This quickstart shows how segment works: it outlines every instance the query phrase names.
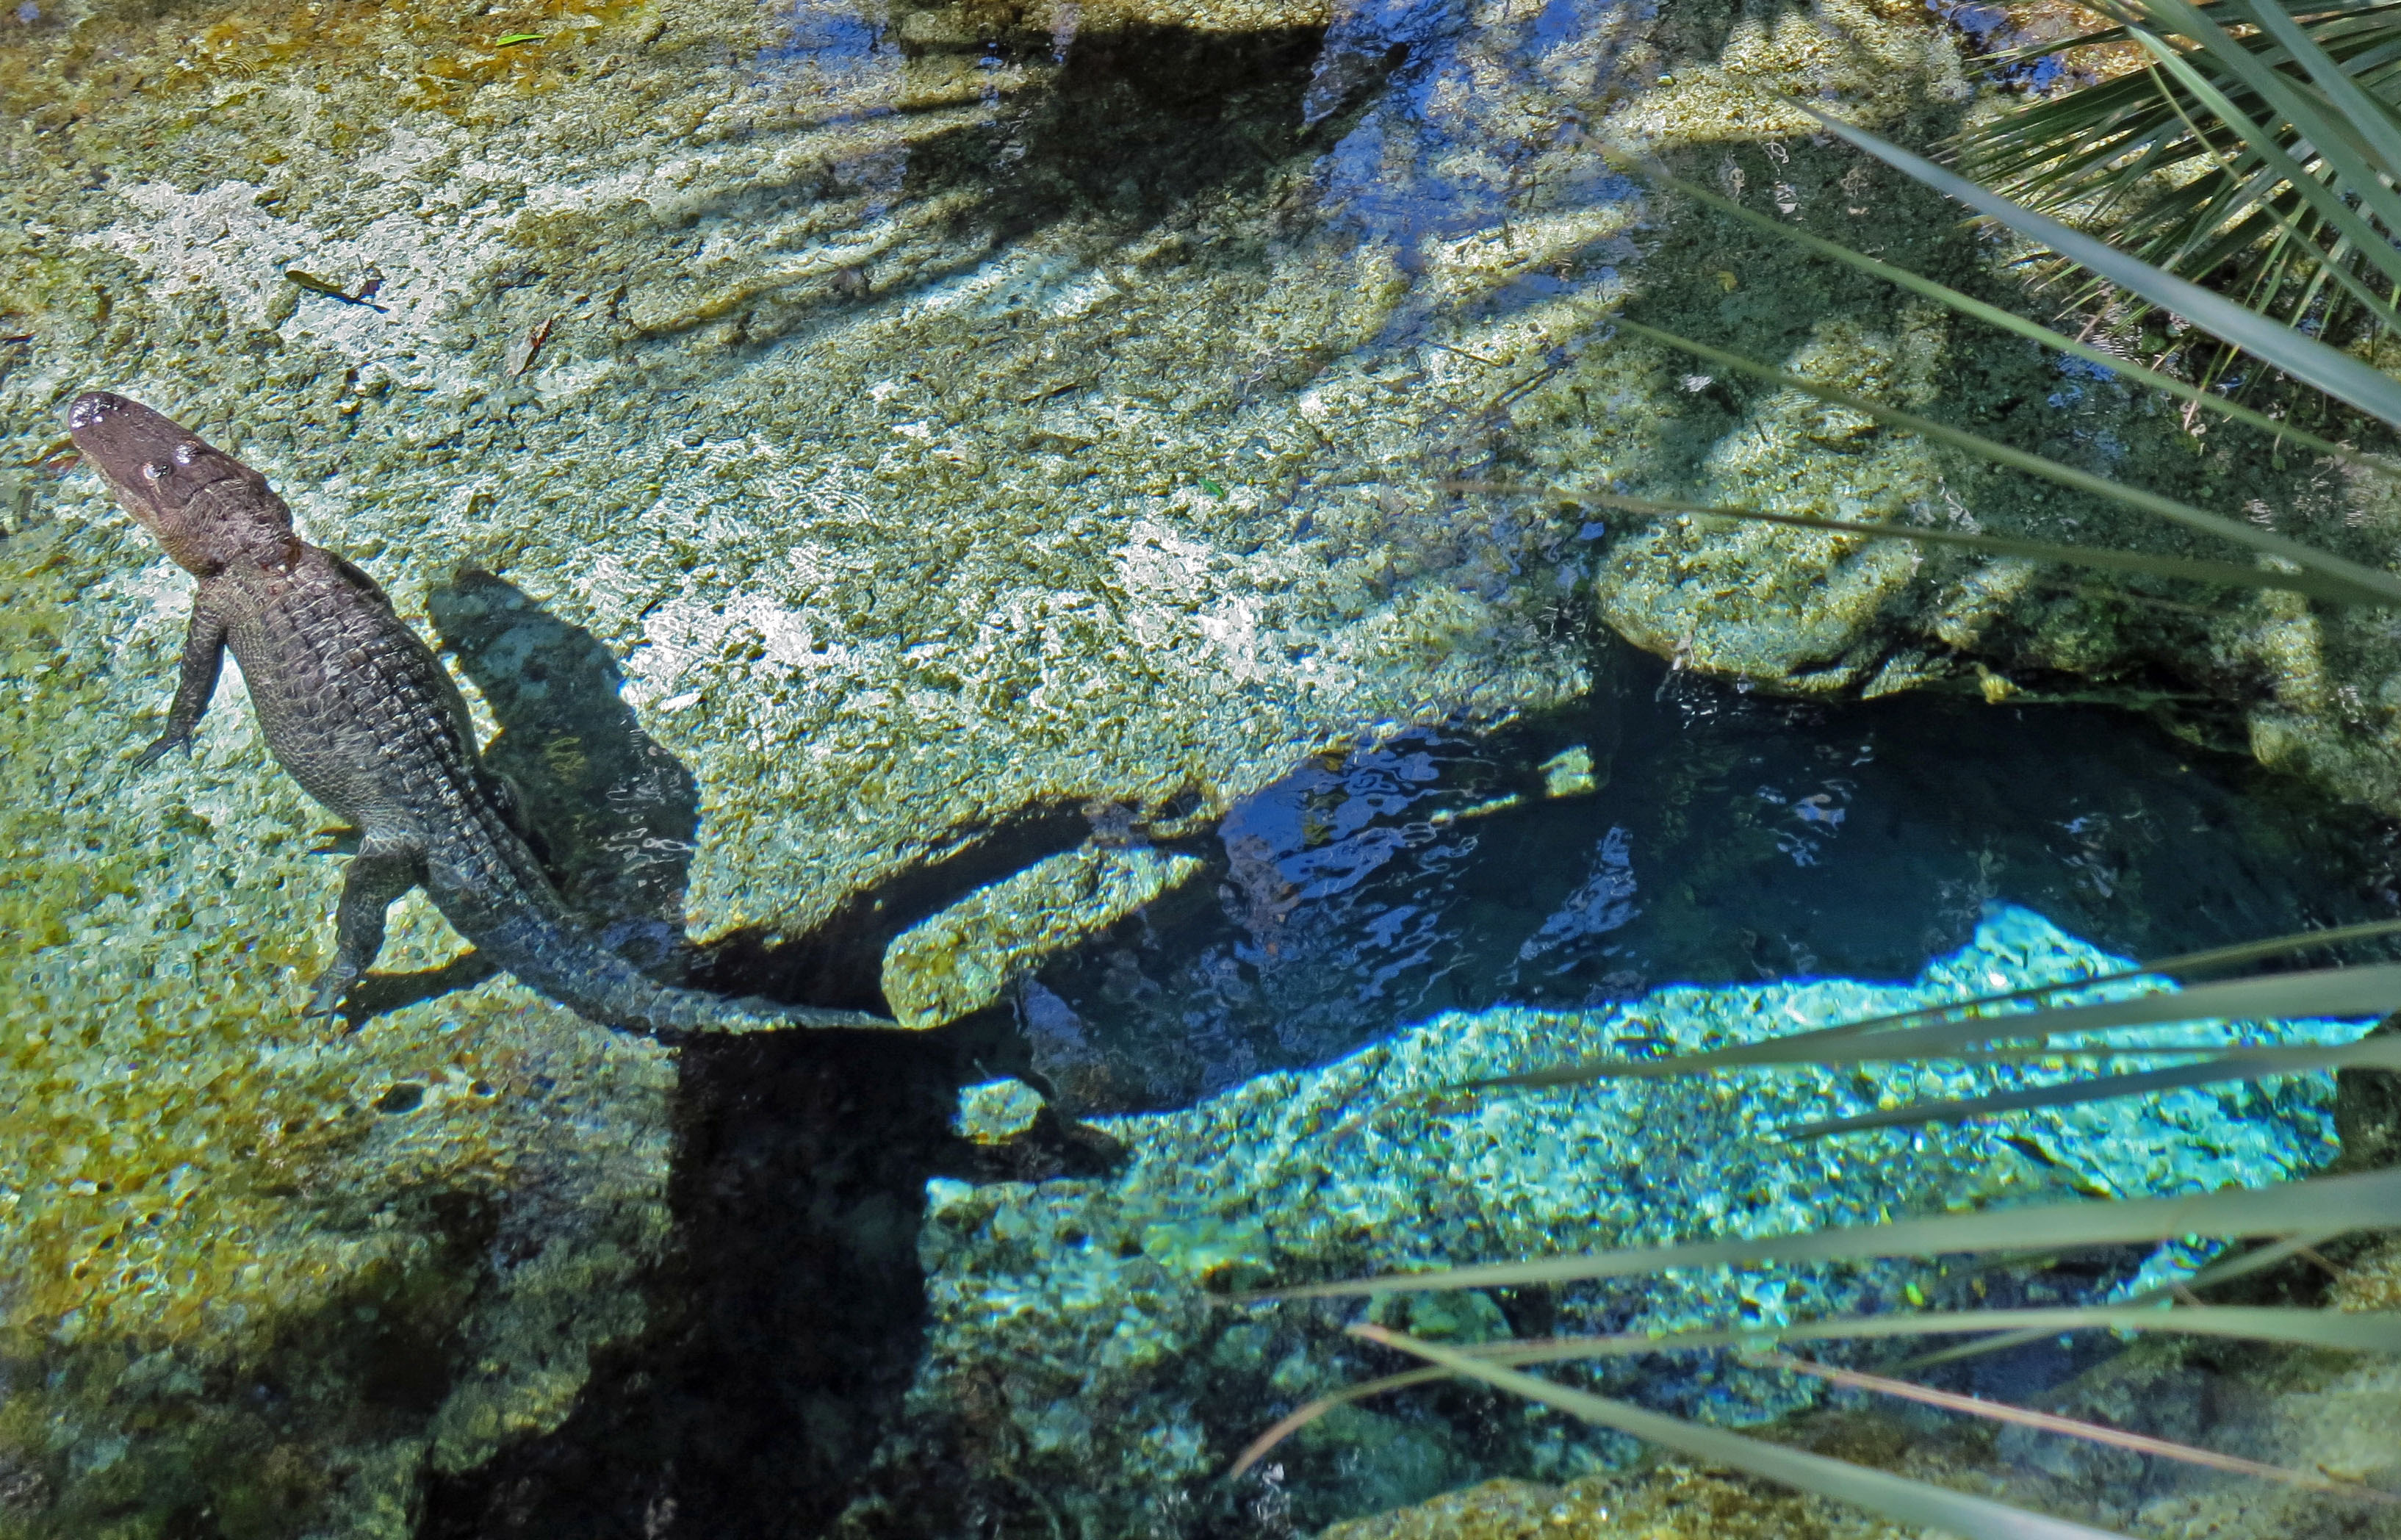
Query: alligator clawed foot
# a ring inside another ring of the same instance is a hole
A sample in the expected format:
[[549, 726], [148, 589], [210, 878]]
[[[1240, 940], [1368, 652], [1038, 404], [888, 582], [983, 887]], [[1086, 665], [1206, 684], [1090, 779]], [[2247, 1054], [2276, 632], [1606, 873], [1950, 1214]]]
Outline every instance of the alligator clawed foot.
[[139, 769], [149, 767], [174, 749], [181, 748], [188, 754], [191, 745], [191, 734], [171, 732], [155, 740], [140, 753], [134, 763], [134, 768]]
[[340, 1014], [339, 1006], [362, 975], [361, 970], [336, 966], [328, 969], [319, 976], [312, 985], [309, 1001], [302, 1012], [302, 1021], [334, 1017]]

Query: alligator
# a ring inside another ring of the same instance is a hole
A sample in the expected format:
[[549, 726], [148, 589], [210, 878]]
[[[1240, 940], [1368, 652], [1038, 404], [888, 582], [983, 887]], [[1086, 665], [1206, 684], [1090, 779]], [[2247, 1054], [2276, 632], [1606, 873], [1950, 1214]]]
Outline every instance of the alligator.
[[66, 421], [75, 446], [122, 505], [198, 583], [176, 690], [163, 732], [139, 757], [144, 767], [191, 740], [214, 691], [226, 650], [233, 652], [267, 743], [284, 771], [358, 835], [336, 909], [336, 954], [315, 981], [303, 1018], [336, 1014], [381, 950], [389, 904], [420, 885], [450, 925], [501, 969], [589, 1020], [612, 1027], [673, 1035], [804, 1027], [894, 1028], [895, 1022], [865, 1013], [731, 997], [656, 982], [602, 945], [562, 899], [539, 860], [520, 802], [510, 783], [486, 767], [464, 699], [432, 650], [401, 619], [378, 584], [343, 557], [300, 539], [288, 507], [259, 473], [152, 408], [117, 394], [92, 391], [72, 401]]

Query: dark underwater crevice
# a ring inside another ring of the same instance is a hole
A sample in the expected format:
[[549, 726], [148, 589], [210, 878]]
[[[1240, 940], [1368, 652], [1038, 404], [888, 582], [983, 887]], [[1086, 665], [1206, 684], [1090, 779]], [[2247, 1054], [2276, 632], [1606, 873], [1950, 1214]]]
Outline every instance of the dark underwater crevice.
[[1815, 974], [1902, 981], [1966, 941], [1993, 903], [2018, 903], [2116, 953], [2152, 957], [2309, 928], [2389, 917], [2401, 906], [2401, 830], [2235, 755], [2180, 741], [2140, 715], [2097, 706], [2009, 706], [1922, 693], [1867, 703], [1815, 702], [1732, 690], [1604, 643], [1593, 699], [1487, 732], [1427, 725], [1302, 765], [1238, 805], [1217, 828], [1203, 874], [1036, 970], [1017, 995], [1032, 1063], [1064, 1109], [1084, 1114], [1173, 1108], [1268, 1071], [1317, 1066], [1445, 1010], [1595, 1008], [1671, 983], [1718, 984]]
[[669, 1195], [676, 1226], [666, 1262], [646, 1283], [651, 1329], [598, 1355], [575, 1411], [557, 1431], [508, 1449], [483, 1467], [431, 1482], [418, 1532], [425, 1540], [813, 1534], [834, 1518], [897, 1410], [919, 1354], [925, 1307], [915, 1244], [925, 1183], [947, 1152], [954, 1079], [949, 1045], [938, 1038], [794, 1036], [696, 1043], [681, 1055], [677, 1146]]

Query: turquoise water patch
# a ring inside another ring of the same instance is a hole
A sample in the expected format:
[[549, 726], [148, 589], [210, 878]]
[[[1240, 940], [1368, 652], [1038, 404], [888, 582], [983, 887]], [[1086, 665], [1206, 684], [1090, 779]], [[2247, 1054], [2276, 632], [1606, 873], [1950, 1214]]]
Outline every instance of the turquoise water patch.
[[[1615, 1009], [1446, 1012], [1317, 1070], [1265, 1075], [1186, 1110], [1096, 1121], [1132, 1152], [1113, 1180], [931, 1185], [921, 1249], [929, 1273], [930, 1351], [912, 1398], [920, 1409], [974, 1401], [990, 1419], [990, 1384], [1022, 1386], [1008, 1405], [1034, 1419], [1061, 1399], [1107, 1410], [1072, 1430], [1025, 1428], [1029, 1457], [1103, 1521], [1221, 1472], [1243, 1441], [1303, 1400], [1389, 1367], [1338, 1334], [1366, 1302], [1226, 1306], [1210, 1290], [1706, 1238], [1762, 1235], [2020, 1203], [2188, 1192], [2295, 1177], [2336, 1154], [2330, 1075], [2296, 1075], [1955, 1124], [1783, 1143], [1778, 1129], [1880, 1106], [1990, 1092], [2073, 1073], [2040, 1062], [1995, 1067], [1865, 1066], [1468, 1093], [1461, 1082], [1599, 1056], [1696, 1052], [2132, 966], [2020, 907], [1995, 906], [1968, 944], [1901, 984], [1831, 978], [1726, 987], [1670, 986]], [[1383, 1306], [1473, 1337], [1681, 1328], [1914, 1308], [2082, 1302], [2106, 1294], [2144, 1261], [2132, 1251], [2094, 1272], [2024, 1273], [1903, 1261], [1836, 1266], [1688, 1270], [1530, 1295]], [[1463, 1430], [1394, 1401], [1392, 1410], [1345, 1412], [1291, 1445], [1292, 1478], [1345, 1483], [1376, 1501], [1409, 1486], [1397, 1462], [1427, 1460], [1428, 1439], [1450, 1451], [1434, 1465], [1566, 1475], [1603, 1457], [1591, 1437], [1535, 1413]], [[1817, 1391], [1703, 1355], [1662, 1356], [1596, 1370], [1602, 1387], [1712, 1422], [1747, 1423], [1793, 1409]], [[2181, 1041], [2350, 1040], [2366, 1024], [2310, 1022], [2180, 1028]], [[2087, 995], [2174, 987], [2140, 979], [2099, 987]], [[2171, 1275], [2191, 1259], [2175, 1250], [2148, 1269]]]

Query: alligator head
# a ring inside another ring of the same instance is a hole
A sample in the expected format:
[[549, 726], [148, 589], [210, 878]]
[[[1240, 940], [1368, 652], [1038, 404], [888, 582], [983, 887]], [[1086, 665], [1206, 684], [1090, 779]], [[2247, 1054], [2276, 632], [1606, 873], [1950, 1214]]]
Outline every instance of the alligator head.
[[171, 557], [198, 576], [213, 576], [244, 561], [270, 571], [286, 571], [301, 552], [289, 510], [256, 472], [147, 406], [110, 392], [91, 392], [76, 396], [67, 411], [67, 427], [83, 458], [100, 474], [122, 506], [157, 538]]

